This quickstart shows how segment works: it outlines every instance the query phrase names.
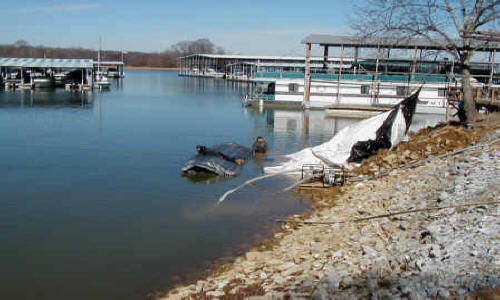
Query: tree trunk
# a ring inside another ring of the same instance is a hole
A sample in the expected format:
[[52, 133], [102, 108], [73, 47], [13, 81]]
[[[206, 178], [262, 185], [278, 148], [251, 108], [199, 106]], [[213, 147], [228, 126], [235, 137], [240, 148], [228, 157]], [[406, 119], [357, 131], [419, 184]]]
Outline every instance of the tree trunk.
[[462, 87], [464, 98], [464, 107], [467, 119], [467, 123], [474, 122], [478, 116], [478, 112], [477, 112], [473, 94], [473, 88], [471, 84], [470, 63], [470, 59], [472, 55], [472, 51], [465, 50], [463, 55], [462, 68]]

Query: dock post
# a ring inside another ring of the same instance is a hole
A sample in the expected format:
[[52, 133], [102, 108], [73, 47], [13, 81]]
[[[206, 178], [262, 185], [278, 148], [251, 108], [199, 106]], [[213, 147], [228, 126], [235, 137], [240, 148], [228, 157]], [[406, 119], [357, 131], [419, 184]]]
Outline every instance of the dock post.
[[354, 70], [354, 74], [357, 74], [357, 68], [359, 52], [359, 48], [358, 47], [354, 47], [354, 66], [355, 64]]
[[341, 54], [340, 65], [338, 73], [337, 86], [337, 91], [336, 100], [337, 104], [340, 103], [340, 84], [342, 73], [343, 64], [344, 54], [344, 46], [342, 43], [341, 50]]
[[324, 53], [323, 64], [323, 68], [326, 74], [327, 72], [328, 74], [328, 53], [329, 49], [328, 45], [324, 45]]
[[304, 86], [304, 104], [305, 108], [309, 108], [310, 104], [310, 94], [311, 82], [310, 65], [311, 47], [311, 43], [306, 43], [305, 71]]
[[493, 83], [493, 76], [495, 67], [496, 51], [495, 49], [492, 54], [491, 52], [491, 68], [489, 80], [489, 85], [492, 85]]
[[415, 44], [414, 53], [414, 57], [412, 66], [411, 81], [413, 82], [415, 79], [415, 74], [417, 70], [417, 57], [418, 49], [416, 45]]

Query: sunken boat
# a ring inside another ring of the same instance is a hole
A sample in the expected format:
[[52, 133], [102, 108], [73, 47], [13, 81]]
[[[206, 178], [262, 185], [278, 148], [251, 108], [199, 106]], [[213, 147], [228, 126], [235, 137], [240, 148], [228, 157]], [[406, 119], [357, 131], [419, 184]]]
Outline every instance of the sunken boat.
[[234, 143], [227, 142], [227, 143], [216, 144], [210, 147], [201, 146], [197, 146], [197, 154], [187, 161], [182, 170], [184, 176], [194, 176], [199, 175], [200, 172], [213, 174], [219, 176], [230, 177], [239, 175], [242, 166], [252, 154], [252, 150], [250, 148]]

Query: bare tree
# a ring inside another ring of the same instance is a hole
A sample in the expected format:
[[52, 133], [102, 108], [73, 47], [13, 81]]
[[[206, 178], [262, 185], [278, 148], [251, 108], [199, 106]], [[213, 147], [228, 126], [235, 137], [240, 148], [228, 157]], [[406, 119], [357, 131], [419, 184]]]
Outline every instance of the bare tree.
[[359, 34], [363, 36], [369, 36], [390, 35], [394, 37], [417, 37], [426, 39], [433, 44], [438, 45], [453, 56], [460, 63], [462, 72], [462, 87], [464, 95], [464, 105], [468, 122], [476, 120], [478, 115], [475, 106], [472, 93], [470, 66], [471, 59], [477, 49], [483, 48], [489, 41], [476, 41], [465, 33], [486, 29], [495, 31], [500, 14], [500, 0], [366, 0], [357, 10], [356, 19], [351, 20], [351, 27]]
[[207, 54], [220, 53], [224, 53], [224, 49], [220, 47], [216, 47], [209, 39], [199, 39], [192, 41], [183, 41], [179, 42], [172, 46], [172, 50], [178, 53], [183, 56], [194, 54]]
[[22, 40], [18, 40], [12, 44], [16, 47], [28, 47], [29, 45], [29, 43], [25, 40], [20, 39]]

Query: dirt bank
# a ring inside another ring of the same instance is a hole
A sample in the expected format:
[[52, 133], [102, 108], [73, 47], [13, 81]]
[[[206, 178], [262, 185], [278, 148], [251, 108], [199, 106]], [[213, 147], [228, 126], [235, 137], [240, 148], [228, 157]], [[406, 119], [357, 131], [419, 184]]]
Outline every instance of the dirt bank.
[[[378, 298], [447, 298], [465, 295], [476, 295], [487, 299], [500, 295], [500, 221], [499, 216], [500, 189], [498, 184], [500, 176], [500, 118], [498, 114], [489, 116], [487, 120], [476, 123], [472, 129], [448, 125], [422, 130], [410, 136], [410, 141], [402, 144], [392, 151], [384, 151], [366, 161], [350, 175], [357, 177], [364, 176], [363, 181], [347, 185], [332, 192], [318, 192], [314, 194], [316, 209], [311, 215], [293, 218], [283, 224], [283, 230], [275, 235], [272, 247], [254, 250], [239, 258], [224, 271], [189, 285], [174, 289], [162, 297], [170, 299], [241, 299], [252, 296], [262, 299], [317, 299], [373, 297]], [[458, 154], [449, 151], [471, 147]], [[388, 175], [372, 179], [374, 174]], [[410, 165], [414, 168], [395, 168]]]

